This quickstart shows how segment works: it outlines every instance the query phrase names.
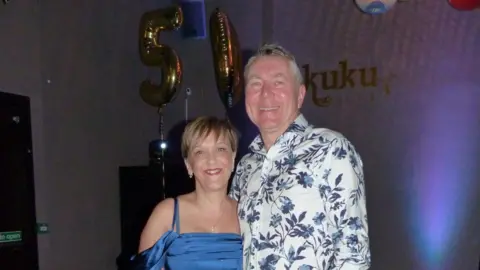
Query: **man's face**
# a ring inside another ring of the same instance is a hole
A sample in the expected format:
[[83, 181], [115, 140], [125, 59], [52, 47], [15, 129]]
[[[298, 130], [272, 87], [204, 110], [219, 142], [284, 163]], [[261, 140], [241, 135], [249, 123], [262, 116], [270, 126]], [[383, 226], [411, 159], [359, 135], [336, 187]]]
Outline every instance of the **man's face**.
[[246, 98], [246, 110], [248, 115], [251, 120], [259, 129], [262, 134], [280, 132], [284, 132], [297, 116], [299, 108], [302, 106], [305, 94], [305, 86], [298, 83], [290, 67], [290, 63], [286, 58], [278, 56], [261, 56], [254, 61], [251, 65], [246, 80], [246, 88], [245, 92]]

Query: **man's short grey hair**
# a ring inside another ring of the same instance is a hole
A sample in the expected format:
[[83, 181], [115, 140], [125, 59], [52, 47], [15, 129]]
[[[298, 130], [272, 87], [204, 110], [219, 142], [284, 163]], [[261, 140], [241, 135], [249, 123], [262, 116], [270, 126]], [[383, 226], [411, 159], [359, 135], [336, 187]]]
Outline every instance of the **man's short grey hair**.
[[291, 71], [295, 78], [298, 84], [300, 85], [304, 84], [304, 79], [299, 67], [296, 61], [294, 56], [287, 50], [283, 47], [277, 44], [265, 44], [260, 47], [256, 53], [249, 59], [245, 67], [244, 76], [246, 82], [248, 78], [249, 70], [251, 66], [257, 58], [264, 56], [277, 56], [285, 58], [289, 63]]

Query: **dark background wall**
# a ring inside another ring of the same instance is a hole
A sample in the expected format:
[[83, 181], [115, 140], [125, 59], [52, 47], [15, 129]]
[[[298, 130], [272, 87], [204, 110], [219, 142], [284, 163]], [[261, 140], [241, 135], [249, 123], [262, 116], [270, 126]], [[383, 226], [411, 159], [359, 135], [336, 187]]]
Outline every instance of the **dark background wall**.
[[[351, 1], [321, 2], [314, 0], [293, 1], [279, 0], [258, 1], [206, 0], [207, 16], [217, 5], [227, 12], [235, 25], [244, 51], [254, 49], [263, 41], [278, 41], [295, 53], [300, 64], [309, 64], [314, 71], [339, 70], [338, 62], [347, 59], [351, 68], [377, 67], [380, 80], [395, 74], [388, 96], [382, 84], [375, 88], [356, 88], [331, 91], [318, 90], [320, 95], [331, 95], [334, 103], [328, 108], [314, 106], [310, 89], [304, 108], [305, 115], [314, 124], [335, 129], [347, 135], [362, 154], [365, 164], [374, 269], [451, 270], [477, 269], [480, 250], [479, 190], [480, 124], [480, 60], [480, 22], [478, 12], [459, 12], [451, 8], [446, 1], [410, 1], [399, 4], [390, 12], [381, 16], [371, 16], [360, 13]], [[51, 232], [38, 238], [41, 270], [94, 270], [115, 269], [115, 259], [120, 252], [120, 235], [118, 185], [118, 166], [146, 165], [148, 161], [148, 142], [158, 137], [156, 111], [142, 102], [138, 95], [138, 86], [147, 75], [160, 77], [160, 72], [143, 67], [137, 54], [138, 22], [142, 12], [168, 5], [169, 1], [45, 1], [23, 0], [0, 6], [1, 59], [0, 64], [0, 90], [31, 96], [32, 105], [37, 220], [49, 223]], [[162, 40], [176, 49], [184, 63], [184, 88], [189, 87], [194, 91], [188, 102], [188, 118], [203, 115], [224, 116], [224, 110], [216, 92], [209, 40], [185, 40], [177, 33], [164, 33]], [[184, 92], [165, 111], [166, 132], [185, 120], [185, 96]], [[240, 103], [234, 110], [237, 125], [248, 141], [256, 132], [246, 119]]]
[[[160, 76], [160, 72], [145, 68], [140, 61], [138, 54], [138, 23], [143, 12], [169, 5], [171, 1], [49, 1], [23, 0], [0, 5], [0, 33], [2, 37], [0, 45], [0, 91], [22, 94], [31, 97], [34, 146], [35, 180], [38, 222], [48, 222], [51, 233], [39, 236], [40, 266], [42, 270], [84, 269], [88, 270], [115, 269], [115, 258], [120, 254], [120, 230], [118, 166], [148, 165], [148, 144], [150, 140], [158, 138], [156, 110], [142, 102], [138, 94], [139, 83], [148, 76]], [[184, 61], [185, 87], [191, 87], [194, 91], [190, 101], [189, 117], [207, 114], [224, 115], [215, 87], [209, 40], [183, 40], [178, 33], [167, 33], [162, 38], [176, 49]], [[256, 47], [261, 41], [261, 5], [255, 1], [207, 1], [208, 16], [217, 5], [230, 14], [246, 47]], [[165, 112], [165, 131], [184, 119], [183, 92], [176, 101]]]

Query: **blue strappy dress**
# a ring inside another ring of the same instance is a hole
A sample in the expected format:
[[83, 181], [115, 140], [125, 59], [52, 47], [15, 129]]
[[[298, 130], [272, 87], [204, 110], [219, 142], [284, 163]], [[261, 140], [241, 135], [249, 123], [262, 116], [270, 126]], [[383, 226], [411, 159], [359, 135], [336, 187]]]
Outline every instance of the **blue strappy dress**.
[[132, 260], [135, 270], [159, 270], [163, 269], [168, 270], [242, 270], [242, 240], [240, 234], [230, 233], [179, 233], [179, 210], [177, 198], [175, 198], [174, 215], [172, 225], [172, 229], [166, 232], [151, 248], [144, 251], [133, 257]]

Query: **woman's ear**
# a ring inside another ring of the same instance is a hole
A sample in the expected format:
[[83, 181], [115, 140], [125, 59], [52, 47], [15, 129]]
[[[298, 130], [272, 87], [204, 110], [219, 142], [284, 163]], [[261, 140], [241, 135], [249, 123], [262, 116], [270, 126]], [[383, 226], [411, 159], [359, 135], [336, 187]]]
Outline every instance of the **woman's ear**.
[[193, 175], [193, 171], [188, 161], [188, 159], [184, 159], [184, 162], [188, 173], [191, 178]]

